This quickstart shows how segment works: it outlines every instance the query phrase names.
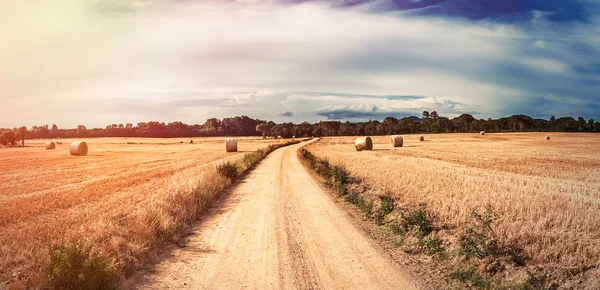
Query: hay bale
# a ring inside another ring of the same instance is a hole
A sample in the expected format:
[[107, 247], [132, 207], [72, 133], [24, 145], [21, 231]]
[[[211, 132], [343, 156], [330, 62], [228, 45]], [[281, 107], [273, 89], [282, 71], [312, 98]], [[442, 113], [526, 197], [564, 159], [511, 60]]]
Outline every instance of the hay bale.
[[423, 135], [419, 136], [419, 141], [424, 141], [425, 139]]
[[88, 152], [88, 146], [86, 142], [81, 141], [79, 142], [73, 142], [70, 147], [70, 154], [76, 156], [86, 156]]
[[56, 148], [56, 144], [53, 142], [48, 142], [46, 143], [45, 144], [45, 149], [54, 149]]
[[394, 135], [390, 137], [390, 145], [393, 147], [402, 147], [403, 145], [403, 137], [398, 135]]
[[480, 135], [484, 136], [482, 135], [485, 135], [485, 131], [482, 131], [481, 130]]
[[357, 151], [370, 150], [374, 149], [373, 148], [373, 146], [372, 139], [369, 137], [358, 137], [355, 142], [355, 147]]
[[189, 140], [189, 144], [193, 144], [194, 143], [193, 140]]
[[226, 152], [236, 152], [238, 151], [237, 146], [237, 140], [234, 138], [227, 138], [225, 144], [226, 142]]
[[546, 136], [545, 138], [546, 140], [550, 140], [550, 136]]

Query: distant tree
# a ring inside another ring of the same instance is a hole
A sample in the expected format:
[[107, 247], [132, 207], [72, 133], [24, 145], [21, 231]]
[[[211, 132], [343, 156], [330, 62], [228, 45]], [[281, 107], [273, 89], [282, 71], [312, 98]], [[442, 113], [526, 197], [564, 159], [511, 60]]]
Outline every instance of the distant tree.
[[256, 126], [256, 131], [260, 132], [262, 135], [263, 139], [266, 138], [268, 131], [269, 131], [268, 126], [266, 123], [262, 123], [257, 125]]
[[384, 134], [391, 135], [397, 133], [399, 125], [399, 123], [397, 119], [393, 117], [386, 117], [381, 124]]
[[579, 131], [585, 131], [586, 129], [586, 122], [584, 118], [583, 117], [579, 117], [578, 119]]
[[423, 111], [422, 115], [423, 119], [427, 119], [430, 118], [430, 113], [427, 111]]
[[17, 140], [13, 131], [11, 130], [5, 130], [0, 136], [0, 143], [4, 146], [12, 146], [12, 147], [16, 146], [16, 140]]
[[438, 119], [439, 117], [438, 113], [436, 111], [432, 111], [430, 114], [430, 117], [433, 119]]
[[82, 137], [86, 136], [87, 134], [87, 128], [83, 125], [78, 125], [77, 129], [76, 133], [77, 131], [77, 136]]
[[588, 120], [587, 131], [592, 132], [596, 131], [595, 130], [595, 123], [594, 119], [590, 119]]
[[57, 125], [55, 124], [53, 124], [51, 130], [51, 135], [53, 138], [57, 138], [59, 133], [59, 129]]
[[[21, 146], [24, 146], [24, 141], [27, 136], [28, 136], [28, 132], [27, 127], [23, 126], [14, 130], [14, 135], [17, 141], [20, 140], [21, 142]], [[47, 129], [47, 124], [46, 127]]]

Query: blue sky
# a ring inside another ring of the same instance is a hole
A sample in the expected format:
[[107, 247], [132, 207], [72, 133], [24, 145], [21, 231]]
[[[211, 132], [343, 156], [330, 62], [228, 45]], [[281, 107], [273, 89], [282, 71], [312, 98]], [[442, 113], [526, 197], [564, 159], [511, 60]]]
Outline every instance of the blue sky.
[[27, 126], [56, 123], [60, 127], [74, 127], [79, 124], [100, 128], [110, 123], [134, 123], [150, 120], [202, 123], [208, 118], [242, 115], [278, 121], [362, 120], [419, 115], [424, 110], [437, 110], [441, 115], [452, 117], [466, 112], [482, 118], [524, 114], [547, 119], [551, 114], [600, 119], [600, 0], [547, 1], [421, 0], [325, 1], [274, 1], [72, 0], [52, 1], [5, 1], [0, 6], [0, 32], [6, 45], [0, 52], [0, 101], [0, 127]]

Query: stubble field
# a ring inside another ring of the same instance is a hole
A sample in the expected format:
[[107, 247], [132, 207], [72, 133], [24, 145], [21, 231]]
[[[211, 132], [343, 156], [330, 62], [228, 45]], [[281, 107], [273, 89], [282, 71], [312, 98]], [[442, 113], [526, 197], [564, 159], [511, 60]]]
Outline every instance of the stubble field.
[[[401, 203], [412, 205], [425, 204], [438, 223], [459, 227], [472, 221], [471, 210], [481, 210], [488, 204], [501, 216], [495, 225], [496, 234], [506, 243], [524, 249], [527, 258], [535, 265], [565, 273], [571, 273], [598, 267], [600, 260], [600, 150], [600, 134], [549, 133], [551, 140], [547, 141], [544, 133], [509, 133], [505, 134], [439, 134], [425, 135], [425, 141], [420, 142], [417, 135], [404, 135], [404, 148], [391, 148], [388, 137], [373, 137], [374, 150], [357, 152], [354, 147], [355, 137], [338, 137], [326, 138], [309, 146], [309, 150], [319, 157], [329, 159], [332, 164], [342, 162], [350, 172], [368, 183], [396, 196]], [[594, 280], [600, 279], [596, 270], [596, 274]]]
[[183, 197], [175, 193], [193, 191], [199, 181], [206, 181], [205, 186], [221, 186], [225, 183], [215, 171], [215, 165], [224, 161], [236, 161], [242, 158], [244, 152], [253, 151], [281, 141], [252, 138], [238, 138], [238, 153], [225, 153], [224, 138], [194, 138], [194, 144], [188, 144], [188, 139], [128, 138], [101, 138], [86, 140], [90, 148], [87, 157], [78, 157], [69, 155], [69, 145], [73, 140], [62, 139], [55, 150], [44, 150], [44, 140], [27, 140], [25, 148], [0, 148], [0, 288], [22, 288], [39, 287], [42, 282], [43, 265], [47, 258], [50, 243], [82, 237], [87, 243], [97, 245], [100, 250], [112, 259], [119, 271], [127, 271], [126, 267], [143, 263], [137, 260], [151, 245], [150, 237], [161, 236], [157, 231], [171, 230], [179, 221], [164, 215], [169, 206], [165, 201]]

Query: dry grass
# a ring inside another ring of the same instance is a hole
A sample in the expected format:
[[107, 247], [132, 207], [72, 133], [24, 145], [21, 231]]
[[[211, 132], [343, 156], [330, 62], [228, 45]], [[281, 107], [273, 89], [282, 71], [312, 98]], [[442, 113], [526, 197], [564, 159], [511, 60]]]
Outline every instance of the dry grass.
[[283, 142], [283, 140], [264, 140], [249, 138], [238, 139], [239, 153], [225, 153], [224, 138], [196, 138], [194, 144], [180, 144], [180, 139], [103, 138], [86, 140], [91, 147], [87, 157], [74, 157], [69, 155], [70, 140], [62, 140], [66, 145], [57, 145], [56, 150], [44, 150], [44, 140], [33, 140], [28, 142], [29, 147], [0, 149], [0, 245], [0, 289], [38, 288], [42, 283], [42, 265], [46, 261], [49, 243], [81, 237], [87, 242], [94, 245], [108, 257], [117, 271], [124, 272], [141, 265], [148, 249], [168, 239], [186, 220], [195, 219], [194, 214], [212, 200], [214, 194], [228, 185], [228, 181], [215, 173], [215, 165], [224, 161], [239, 161], [246, 152]]
[[502, 214], [496, 225], [496, 232], [503, 238], [503, 242], [523, 248], [532, 263], [545, 267], [560, 269], [596, 267], [600, 264], [600, 179], [600, 134], [552, 134], [552, 141], [546, 141], [542, 133], [513, 133], [509, 134], [442, 134], [428, 135], [427, 141], [419, 142], [416, 136], [404, 135], [405, 143], [403, 148], [389, 148], [389, 137], [374, 137], [374, 151], [356, 152], [353, 145], [354, 137], [327, 138], [310, 146], [310, 150], [318, 157], [328, 157], [332, 164], [343, 162], [352, 174], [360, 177], [370, 184], [394, 194], [404, 203], [415, 205], [425, 203], [438, 222], [460, 226], [465, 225], [471, 221], [471, 211], [475, 209], [482, 210], [487, 203]]

